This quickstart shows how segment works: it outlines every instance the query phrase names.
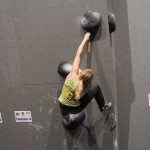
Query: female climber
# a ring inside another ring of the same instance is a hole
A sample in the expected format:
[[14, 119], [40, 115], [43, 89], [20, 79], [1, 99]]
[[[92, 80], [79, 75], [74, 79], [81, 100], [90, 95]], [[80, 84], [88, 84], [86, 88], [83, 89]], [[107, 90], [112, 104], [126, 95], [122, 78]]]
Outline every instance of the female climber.
[[77, 113], [81, 112], [88, 104], [94, 97], [96, 101], [101, 112], [111, 107], [111, 103], [105, 104], [105, 101], [101, 90], [99, 85], [90, 86], [94, 75], [93, 76], [93, 71], [90, 69], [86, 69], [82, 71], [78, 68], [80, 68], [80, 64], [81, 56], [83, 50], [86, 43], [90, 38], [90, 33], [86, 33], [82, 41], [77, 50], [74, 60], [73, 64], [72, 69], [66, 78], [66, 79], [64, 83], [60, 97], [58, 99], [60, 103], [60, 105], [61, 111], [63, 115], [66, 115], [70, 113], [74, 114]]

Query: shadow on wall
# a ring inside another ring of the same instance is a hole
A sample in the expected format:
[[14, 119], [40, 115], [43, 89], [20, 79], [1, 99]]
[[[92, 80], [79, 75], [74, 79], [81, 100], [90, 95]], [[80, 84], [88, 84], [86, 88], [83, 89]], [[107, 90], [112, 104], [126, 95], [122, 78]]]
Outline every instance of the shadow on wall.
[[[109, 85], [105, 74], [104, 69], [101, 62], [98, 51], [98, 48], [96, 44], [94, 46], [94, 51], [93, 51], [95, 58], [95, 59], [97, 63], [97, 72], [100, 79], [103, 78], [102, 81], [103, 79], [103, 84], [104, 82], [107, 86], [107, 94], [109, 95], [109, 99], [111, 99], [111, 102], [114, 103], [113, 94], [109, 86], [107, 85]], [[108, 122], [109, 120], [106, 121], [104, 125], [105, 125], [105, 130], [106, 130], [104, 134], [103, 135], [102, 147], [101, 148], [105, 150], [105, 149], [109, 150], [113, 150], [113, 139], [112, 135], [110, 131], [110, 129], [113, 124], [114, 123], [110, 122], [112, 123]], [[97, 124], [97, 123], [95, 123], [95, 127]], [[100, 122], [98, 123], [100, 124], [102, 123]], [[110, 113], [109, 115], [111, 115]]]
[[73, 149], [77, 150], [81, 149], [86, 150], [84, 149], [89, 150], [99, 150], [98, 146], [97, 139], [93, 133], [86, 130], [83, 126], [79, 125], [79, 127], [73, 130], [67, 131], [69, 130], [64, 129], [65, 135], [66, 138], [68, 142], [67, 143], [67, 149], [69, 150]]
[[[101, 149], [108, 150], [113, 150], [113, 143], [112, 134], [110, 131], [110, 127], [108, 124], [109, 120], [111, 120], [109, 116], [110, 116], [108, 112], [101, 117], [94, 123], [94, 126], [90, 124], [91, 125], [87, 126], [85, 122], [79, 125], [79, 127], [75, 129], [71, 130], [66, 130], [64, 127], [64, 131], [66, 140], [66, 146], [68, 150], [74, 149], [75, 150], [83, 149], [84, 150], [97, 150]], [[86, 115], [88, 119], [90, 117]], [[86, 126], [88, 127], [86, 128], [84, 127]], [[84, 126], [82, 125], [84, 124]], [[88, 128], [90, 129], [87, 129]]]
[[[68, 130], [64, 128], [62, 122], [62, 118], [58, 101], [55, 102], [53, 108], [53, 115], [51, 119], [51, 125], [49, 131], [48, 139], [47, 144], [47, 150], [52, 150], [50, 149], [57, 150], [61, 149], [64, 150], [74, 150], [85, 149], [89, 150], [90, 149], [95, 150], [99, 150], [97, 138], [94, 132], [89, 132], [84, 126], [80, 125], [76, 128], [71, 130]], [[59, 95], [58, 93], [57, 97], [58, 99], [58, 95]]]
[[[111, 118], [108, 118], [110, 119], [106, 121], [106, 116], [99, 117], [99, 118], [93, 125], [93, 118], [91, 113], [92, 111], [92, 103], [90, 103], [87, 108], [87, 113], [86, 118], [87, 116], [87, 121], [90, 125], [94, 127], [92, 130], [91, 134], [88, 134], [88, 144], [91, 146], [96, 145], [93, 143], [97, 142], [96, 139], [97, 138], [99, 145], [100, 143], [101, 149], [113, 150], [113, 141], [112, 134], [110, 131], [110, 127], [111, 129], [112, 122], [110, 123]], [[92, 52], [88, 53], [87, 54], [87, 68], [91, 68], [91, 61], [92, 53], [94, 53], [95, 61], [96, 59], [97, 65], [98, 67], [96, 68], [98, 73], [99, 78], [100, 77], [103, 77], [103, 82], [107, 84], [107, 80], [105, 75], [104, 70], [101, 63], [98, 51], [98, 48], [96, 44], [94, 45], [94, 49]], [[102, 24], [97, 33], [96, 38], [95, 36], [94, 42], [96, 42], [100, 40], [104, 41], [107, 37], [107, 35], [105, 31], [107, 31], [105, 25], [102, 19]], [[111, 90], [108, 86], [107, 93], [109, 93], [111, 100], [114, 101], [113, 98], [113, 93], [112, 95]], [[84, 36], [84, 33], [82, 29], [81, 30], [81, 35]], [[94, 146], [94, 150], [100, 149], [97, 147], [99, 146], [95, 147]], [[90, 49], [93, 49], [93, 45], [92, 48]], [[86, 53], [86, 52], [87, 51], [83, 52]], [[93, 138], [93, 139], [91, 138], [92, 136]], [[101, 138], [98, 138], [99, 137]]]
[[[99, 150], [99, 146], [98, 145], [99, 141], [97, 141], [97, 136], [102, 132], [98, 132], [98, 135], [96, 135], [95, 136], [94, 128], [92, 128], [86, 125], [86, 120], [83, 120], [85, 121], [76, 128], [71, 130], [68, 130], [63, 127], [63, 129], [65, 136], [65, 143], [64, 141], [63, 146], [64, 148], [62, 149], [69, 149], [67, 150], [75, 149], [73, 150], [84, 149]], [[101, 124], [100, 122], [97, 124], [101, 125], [100, 124], [102, 125], [104, 121], [101, 120]], [[86, 118], [89, 118], [87, 114], [86, 113]], [[93, 124], [91, 121], [91, 125]], [[61, 93], [57, 94], [60, 95], [60, 94]]]
[[116, 66], [116, 82], [117, 96], [118, 116], [118, 124], [119, 130], [118, 134], [119, 140], [119, 149], [122, 150], [128, 150], [129, 138], [129, 130], [130, 118], [131, 104], [135, 99], [135, 92], [134, 85], [132, 79], [132, 71], [131, 56], [130, 41], [128, 19], [127, 1], [120, 1], [118, 0], [113, 3], [114, 12], [116, 16], [117, 20], [117, 29], [114, 36], [115, 40], [115, 46]]

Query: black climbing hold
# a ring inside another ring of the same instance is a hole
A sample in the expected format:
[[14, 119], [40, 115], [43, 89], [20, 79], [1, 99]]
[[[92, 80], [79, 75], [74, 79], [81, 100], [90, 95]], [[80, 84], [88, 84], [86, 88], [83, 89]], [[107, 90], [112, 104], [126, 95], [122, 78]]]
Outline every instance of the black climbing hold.
[[116, 19], [114, 14], [110, 12], [109, 12], [108, 16], [109, 30], [110, 33], [114, 32], [116, 29]]
[[58, 72], [62, 77], [66, 78], [66, 77], [70, 72], [72, 68], [72, 65], [69, 63], [65, 61], [62, 61], [58, 66]]
[[66, 129], [73, 129], [77, 127], [84, 119], [85, 118], [85, 114], [82, 110], [82, 112], [80, 112], [76, 114], [68, 114], [67, 116], [63, 116], [63, 121], [62, 119], [63, 124]]
[[100, 14], [97, 12], [95, 12], [89, 11], [85, 13], [81, 21], [81, 25], [84, 30], [84, 31], [92, 33], [91, 34], [90, 39], [92, 40], [96, 35], [97, 32], [100, 26], [101, 26], [102, 20], [101, 14]]

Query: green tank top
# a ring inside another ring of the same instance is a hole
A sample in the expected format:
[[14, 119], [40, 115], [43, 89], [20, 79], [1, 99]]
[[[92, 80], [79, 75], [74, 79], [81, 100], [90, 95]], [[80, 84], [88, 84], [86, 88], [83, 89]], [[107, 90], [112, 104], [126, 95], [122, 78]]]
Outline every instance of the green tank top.
[[80, 104], [79, 100], [76, 100], [75, 97], [75, 92], [78, 85], [78, 81], [76, 77], [70, 80], [68, 80], [66, 79], [64, 84], [63, 87], [62, 92], [59, 98], [58, 99], [61, 103], [68, 106], [75, 107], [79, 106]]

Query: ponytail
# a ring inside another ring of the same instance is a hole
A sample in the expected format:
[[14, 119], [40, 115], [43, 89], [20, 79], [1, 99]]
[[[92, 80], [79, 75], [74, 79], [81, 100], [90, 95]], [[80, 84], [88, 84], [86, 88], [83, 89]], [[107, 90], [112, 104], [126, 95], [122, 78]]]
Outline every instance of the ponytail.
[[85, 70], [80, 72], [79, 79], [79, 83], [75, 93], [75, 99], [77, 100], [81, 98], [81, 95], [83, 91], [84, 90], [90, 85], [94, 75], [93, 74], [92, 70], [91, 69], [87, 69]]
[[75, 95], [75, 99], [78, 100], [82, 97], [81, 96], [83, 89], [83, 81], [81, 80], [80, 79], [79, 84], [76, 90]]

